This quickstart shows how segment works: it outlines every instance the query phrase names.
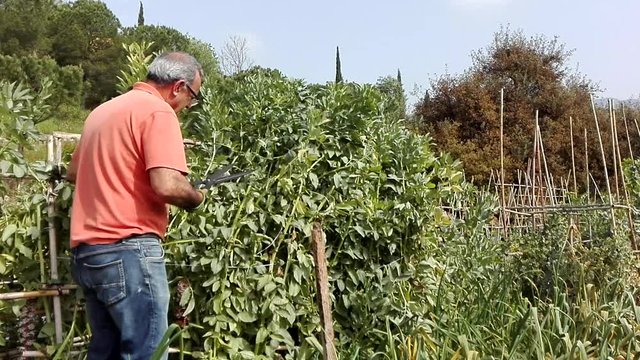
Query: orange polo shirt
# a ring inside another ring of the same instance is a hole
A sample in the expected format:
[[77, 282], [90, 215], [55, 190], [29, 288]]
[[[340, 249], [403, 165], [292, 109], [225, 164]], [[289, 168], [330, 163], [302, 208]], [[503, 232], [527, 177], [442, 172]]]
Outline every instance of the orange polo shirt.
[[78, 167], [71, 214], [71, 248], [83, 243], [92, 244], [110, 244], [133, 234], [152, 233], [164, 237], [168, 223], [168, 208], [152, 189], [147, 171], [157, 167], [172, 168], [186, 175], [188, 171], [180, 125], [175, 112], [152, 86], [140, 82], [135, 84], [132, 90], [97, 107], [86, 119], [80, 140], [72, 156], [72, 161]]

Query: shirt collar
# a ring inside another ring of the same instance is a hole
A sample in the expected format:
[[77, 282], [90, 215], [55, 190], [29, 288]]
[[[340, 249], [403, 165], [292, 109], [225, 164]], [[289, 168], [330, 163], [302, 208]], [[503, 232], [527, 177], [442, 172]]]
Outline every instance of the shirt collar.
[[133, 85], [132, 89], [134, 90], [138, 90], [146, 92], [151, 94], [161, 99], [163, 98], [156, 88], [149, 84], [144, 82], [137, 82]]

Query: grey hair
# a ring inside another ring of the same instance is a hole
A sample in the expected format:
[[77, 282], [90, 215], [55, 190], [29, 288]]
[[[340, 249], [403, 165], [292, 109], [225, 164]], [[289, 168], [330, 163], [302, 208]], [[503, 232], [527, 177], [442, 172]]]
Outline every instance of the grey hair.
[[184, 52], [168, 52], [160, 55], [154, 59], [148, 68], [147, 80], [150, 80], [160, 85], [168, 85], [176, 81], [183, 80], [192, 85], [198, 72], [203, 79], [203, 70], [201, 64], [191, 55]]

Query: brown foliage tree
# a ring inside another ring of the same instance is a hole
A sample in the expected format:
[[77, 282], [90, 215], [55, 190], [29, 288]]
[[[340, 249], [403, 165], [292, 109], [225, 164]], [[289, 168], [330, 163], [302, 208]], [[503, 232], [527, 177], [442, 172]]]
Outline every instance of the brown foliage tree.
[[[571, 169], [571, 145], [569, 135], [569, 118], [573, 118], [576, 152], [584, 141], [583, 129], [587, 127], [591, 131], [594, 125], [590, 102], [590, 94], [598, 88], [584, 77], [570, 71], [566, 65], [571, 54], [557, 38], [549, 39], [542, 36], [527, 37], [520, 31], [502, 29], [495, 34], [493, 43], [485, 49], [472, 53], [472, 67], [459, 76], [445, 75], [433, 80], [424, 98], [416, 105], [415, 114], [419, 121], [421, 131], [431, 133], [440, 149], [452, 153], [463, 161], [467, 176], [480, 183], [485, 183], [489, 178], [491, 171], [500, 169], [500, 90], [504, 89], [505, 174], [508, 181], [514, 180], [518, 170], [526, 170], [533, 151], [535, 120], [537, 112], [550, 172], [556, 177], [566, 177]], [[590, 155], [590, 159], [595, 161], [591, 170], [602, 166], [597, 164], [599, 151]], [[576, 157], [578, 171], [584, 171], [584, 157]], [[590, 151], [594, 151], [597, 141], [591, 140]]]

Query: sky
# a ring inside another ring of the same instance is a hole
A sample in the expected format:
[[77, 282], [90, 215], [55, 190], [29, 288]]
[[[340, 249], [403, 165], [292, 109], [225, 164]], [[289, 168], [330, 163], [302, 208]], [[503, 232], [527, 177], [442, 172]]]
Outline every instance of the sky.
[[[523, 31], [527, 37], [542, 35], [550, 39], [556, 37], [566, 48], [574, 51], [567, 64], [600, 86], [603, 91], [596, 96], [623, 99], [640, 98], [640, 0], [395, 0], [342, 0], [304, 1], [280, 0], [208, 1], [200, 0], [143, 0], [145, 23], [149, 25], [165, 25], [209, 43], [219, 50], [231, 35], [247, 38], [251, 57], [256, 65], [278, 69], [288, 76], [314, 83], [324, 83], [335, 78], [335, 47], [340, 46], [341, 67], [344, 80], [374, 84], [381, 76], [396, 75], [399, 68], [410, 103], [427, 90], [431, 79], [446, 73], [460, 74], [472, 65], [471, 53], [491, 45], [495, 33], [502, 27]], [[139, 2], [132, 0], [103, 0], [124, 26], [134, 26], [137, 22]]]

